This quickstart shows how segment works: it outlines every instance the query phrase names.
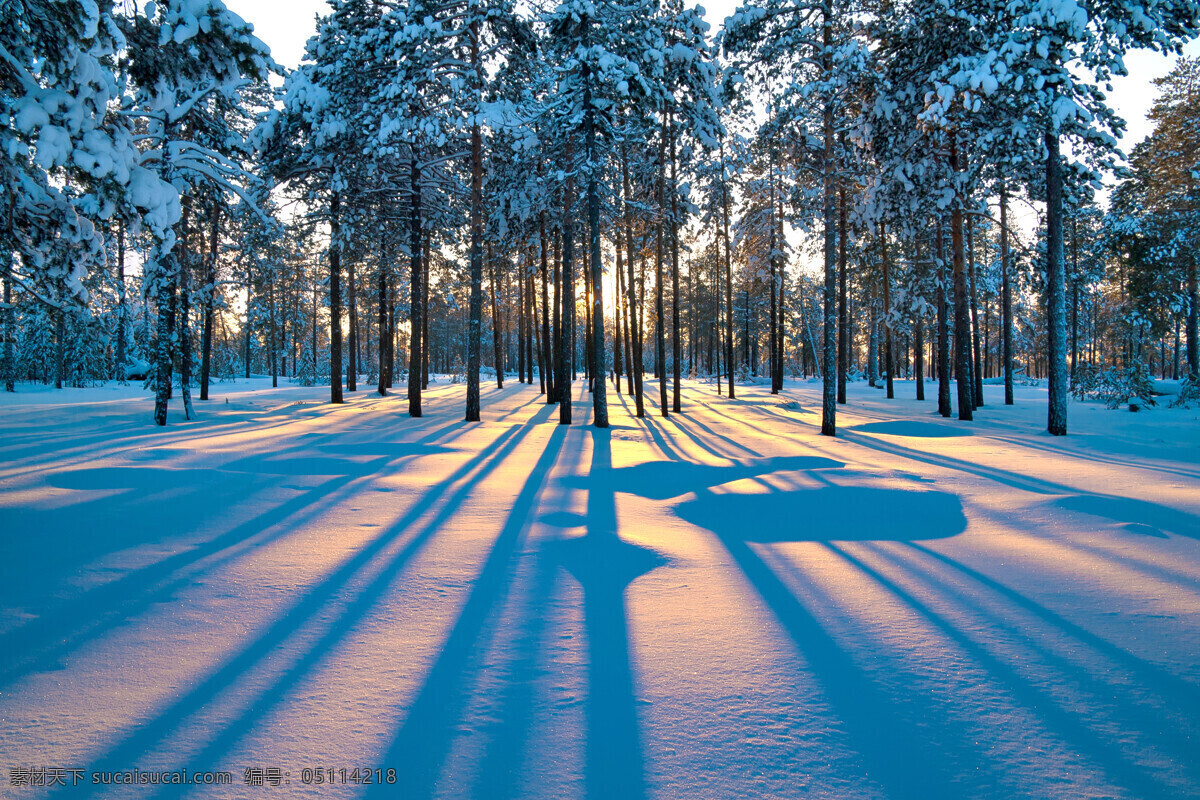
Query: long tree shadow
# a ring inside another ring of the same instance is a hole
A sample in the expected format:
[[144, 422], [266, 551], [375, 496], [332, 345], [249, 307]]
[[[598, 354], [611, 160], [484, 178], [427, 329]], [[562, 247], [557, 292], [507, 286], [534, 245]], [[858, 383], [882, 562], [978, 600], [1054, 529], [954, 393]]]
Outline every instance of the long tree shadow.
[[[606, 476], [613, 491], [630, 493], [656, 500], [664, 500], [702, 489], [741, 479], [755, 478], [766, 474], [783, 471], [805, 471], [842, 468], [845, 463], [822, 457], [795, 456], [773, 458], [737, 460], [727, 465], [699, 464], [681, 461], [654, 461], [607, 471]], [[564, 480], [566, 484], [575, 488], [591, 490], [595, 482], [594, 474]]]
[[[931, 573], [939, 572], [937, 564], [955, 571], [1021, 609], [1115, 662], [1134, 675], [1140, 684], [1162, 690], [1171, 697], [1183, 698], [1185, 706], [1193, 709], [1200, 708], [1200, 686], [1182, 678], [1177, 674], [1145, 660], [1074, 622], [999, 581], [957, 560], [916, 542], [906, 542], [904, 546], [913, 550], [915, 558], [925, 557]], [[889, 553], [888, 558], [897, 561], [898, 555]], [[912, 570], [911, 564], [903, 563], [903, 567]]]
[[[739, 533], [747, 530], [746, 519], [753, 519], [754, 528], [768, 523], [749, 516], [735, 528], [718, 525], [714, 533], [795, 644], [843, 728], [848, 746], [862, 757], [865, 774], [882, 786], [887, 796], [895, 800], [922, 800], [984, 796], [991, 776], [982, 773], [973, 776], [977, 784], [967, 788], [950, 763], [966, 759], [972, 738], [968, 731], [948, 729], [932, 741], [926, 730], [928, 709], [921, 698], [886, 691], [864, 672], [842, 645]], [[800, 539], [821, 540], [838, 535], [835, 531], [811, 532], [811, 536], [801, 533]], [[952, 535], [962, 529], [956, 524], [932, 534]]]
[[559, 540], [551, 545], [559, 562], [577, 579], [582, 591], [588, 651], [587, 739], [585, 787], [588, 798], [642, 798], [646, 795], [644, 759], [631, 660], [624, 592], [635, 579], [666, 563], [665, 557], [655, 551], [625, 542], [619, 537], [615, 501], [616, 481], [612, 464], [610, 430], [592, 429], [593, 450], [587, 485], [587, 535]]
[[158, 713], [153, 719], [136, 727], [94, 761], [89, 770], [119, 770], [138, 762], [138, 757], [154, 750], [155, 746], [255, 669], [269, 660], [291, 637], [315, 621], [338, 595], [346, 590], [365, 569], [411, 532], [412, 526], [428, 513], [451, 488], [458, 486], [433, 522], [404, 542], [366, 586], [356, 591], [354, 599], [316, 642], [310, 647], [266, 689], [252, 698], [241, 714], [213, 737], [193, 763], [210, 768], [271, 710], [377, 603], [384, 590], [439, 529], [439, 524], [470, 494], [475, 482], [497, 467], [536, 424], [550, 414], [547, 407], [519, 428], [513, 427], [496, 438], [440, 484], [431, 488], [385, 533], [365, 545], [278, 616], [276, 621], [235, 655]]
[[[569, 429], [556, 426], [517, 498], [474, 583], [460, 614], [421, 687], [408, 709], [404, 722], [378, 763], [384, 768], [395, 768], [402, 781], [404, 797], [425, 798], [434, 795], [443, 764], [452, 746], [459, 722], [470, 699], [471, 677], [478, 669], [483, 653], [477, 647], [489, 625], [498, 615], [509, 592], [514, 559], [532, 522], [539, 495], [558, 457]], [[377, 784], [367, 791], [367, 797], [395, 796], [396, 788]], [[537, 416], [548, 417], [552, 407], [544, 405]]]
[[[1087, 756], [1105, 775], [1108, 780], [1128, 791], [1130, 796], [1142, 798], [1165, 796], [1171, 788], [1157, 778], [1147, 766], [1129, 757], [1108, 731], [1101, 733], [1088, 724], [1083, 716], [1064, 709], [1053, 693], [1038, 686], [939, 615], [924, 601], [841, 547], [829, 543], [828, 547], [848, 564], [873, 580], [892, 596], [901, 601], [949, 640], [953, 642], [995, 679], [1027, 710], [1040, 719], [1053, 734]], [[1188, 747], [1170, 735], [1159, 735], [1144, 714], [1131, 715], [1118, 708], [1123, 733], [1150, 740], [1158, 748], [1170, 751], [1186, 765]], [[1068, 681], [1086, 683], [1086, 676], [1059, 659], [1057, 667]], [[980, 755], [964, 752], [968, 759], [959, 765], [962, 772], [974, 772], [980, 764]], [[1189, 765], [1188, 771], [1195, 774], [1195, 765]]]
[[1042, 495], [1064, 495], [1052, 502], [1059, 508], [1107, 518], [1114, 521], [1143, 525], [1152, 532], [1166, 530], [1184, 537], [1200, 539], [1200, 521], [1196, 516], [1154, 502], [1106, 494], [1081, 492], [1074, 487], [1005, 470], [971, 463], [953, 457], [921, 452], [893, 443], [883, 442], [870, 436], [846, 432], [845, 439], [869, 448], [941, 468], [963, 472], [1024, 491]]
[[[288, 519], [297, 525], [314, 516], [365, 476], [373, 477], [422, 455], [447, 451], [443, 446], [430, 444], [443, 434], [461, 427], [457, 422], [437, 429], [401, 450], [358, 463], [353, 473], [335, 476], [213, 538], [56, 603], [25, 624], [0, 635], [0, 686], [30, 672], [56, 668], [60, 658], [83, 642], [96, 637], [153, 604], [169, 600], [176, 591], [193, 583], [198, 575], [209, 572], [236, 557], [246, 549], [286, 534], [282, 529], [266, 540], [261, 534]], [[53, 554], [77, 570], [82, 558], [113, 550], [111, 537], [95, 537], [89, 529], [77, 526], [62, 531], [75, 545], [57, 545]], [[138, 514], [138, 508], [153, 509], [160, 498], [142, 497], [132, 503], [121, 495], [96, 502], [122, 516]], [[106, 472], [83, 470], [64, 473], [64, 481], [73, 481], [72, 474], [82, 472], [87, 480], [114, 486], [127, 482], [122, 467]], [[212, 505], [214, 486], [197, 482], [191, 484], [190, 504]], [[218, 471], [220, 479], [218, 487], [234, 480], [241, 488], [267, 486], [271, 479], [230, 475]], [[28, 583], [32, 577], [46, 582], [45, 574], [33, 571], [6, 580], [10, 591]], [[30, 542], [16, 540], [5, 543], [6, 556], [13, 557], [12, 548], [30, 548]], [[156, 529], [155, 537], [169, 540], [171, 526]], [[175, 534], [180, 535], [197, 524], [194, 518]], [[181, 511], [171, 516], [182, 524], [187, 515]], [[187, 497], [176, 497], [173, 503], [179, 510]], [[7, 564], [31, 563], [15, 557]], [[172, 474], [188, 471], [170, 470]]]
[[[967, 524], [958, 496], [944, 492], [829, 485], [817, 488], [749, 494], [732, 492], [721, 493], [703, 492], [696, 499], [679, 504], [675, 511], [681, 518], [721, 536], [761, 542], [937, 539], [955, 535], [965, 530]], [[886, 522], [871, 513], [886, 511]]]

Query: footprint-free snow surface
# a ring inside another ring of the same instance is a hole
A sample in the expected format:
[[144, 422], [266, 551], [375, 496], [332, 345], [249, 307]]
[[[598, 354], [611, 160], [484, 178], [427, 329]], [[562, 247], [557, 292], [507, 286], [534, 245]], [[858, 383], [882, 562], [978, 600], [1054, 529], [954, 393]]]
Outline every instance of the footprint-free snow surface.
[[[26, 798], [47, 792], [17, 783], [63, 780], [50, 794], [63, 797], [714, 798], [1179, 798], [1200, 796], [1200, 424], [1198, 412], [1160, 408], [1135, 414], [1073, 403], [1070, 437], [1044, 435], [1045, 392], [1021, 386], [1015, 408], [992, 386], [974, 424], [939, 418], [901, 382], [894, 401], [859, 383], [839, 413], [839, 438], [819, 436], [819, 383], [790, 382], [781, 396], [748, 386], [731, 402], [700, 382], [684, 385], [684, 414], [634, 419], [631, 402], [609, 390], [613, 428], [565, 427], [531, 387], [484, 388], [482, 423], [462, 423], [463, 386], [435, 384], [422, 419], [409, 419], [404, 398], [353, 393], [342, 407], [325, 404], [327, 389], [221, 383], [189, 424], [174, 407], [166, 430], [151, 425], [150, 400], [131, 387], [19, 392], [0, 401], [0, 796]], [[226, 786], [108, 786], [104, 782], [184, 769]], [[590, 396], [577, 383], [576, 420], [589, 421]]]

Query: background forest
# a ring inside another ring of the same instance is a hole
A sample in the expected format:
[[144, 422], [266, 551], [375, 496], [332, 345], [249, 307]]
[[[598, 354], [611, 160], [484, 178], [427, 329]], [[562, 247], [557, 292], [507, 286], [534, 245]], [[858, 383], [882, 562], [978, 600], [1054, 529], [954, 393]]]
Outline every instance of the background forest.
[[[864, 379], [893, 395], [898, 378], [963, 420], [983, 401], [982, 385], [1047, 380], [1049, 432], [1067, 433], [1067, 392], [1117, 403], [1153, 401], [1153, 376], [1183, 381], [1183, 402], [1198, 391], [1197, 263], [1200, 64], [1185, 57], [1158, 85], [1153, 134], [1123, 160], [1115, 142], [1124, 125], [1105, 98], [1130, 48], [1176, 51], [1198, 28], [1194, 3], [1052, 0], [767, 0], [741, 7], [717, 32], [681, 2], [331, 1], [299, 69], [286, 73], [222, 0], [4, 0], [0, 5], [0, 147], [3, 308], [0, 373], [9, 392], [30, 380], [79, 387], [106, 380], [147, 381], [162, 426], [173, 394], [190, 417], [214, 381], [255, 374], [312, 385], [328, 382], [335, 404], [349, 391], [407, 391], [410, 414], [420, 416], [422, 391], [434, 379], [466, 382], [466, 420], [480, 419], [480, 380], [536, 382], [552, 403], [578, 374], [611, 378], [591, 382], [595, 425], [607, 426], [606, 391], [653, 396], [662, 414], [680, 410], [681, 377], [706, 377], [732, 397], [739, 382], [813, 376], [824, 380], [823, 432], [833, 435], [847, 380]], [[560, 403], [559, 421], [571, 422], [571, 403]]]

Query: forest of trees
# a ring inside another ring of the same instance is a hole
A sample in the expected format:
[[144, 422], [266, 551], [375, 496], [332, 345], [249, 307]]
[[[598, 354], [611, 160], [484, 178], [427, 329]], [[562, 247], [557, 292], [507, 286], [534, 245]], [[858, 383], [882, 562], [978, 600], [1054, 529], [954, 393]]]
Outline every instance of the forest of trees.
[[[1015, 381], [1047, 379], [1049, 433], [1067, 433], [1067, 396], [1140, 397], [1154, 375], [1183, 380], [1185, 396], [1200, 378], [1197, 280], [1200, 203], [1200, 63], [1183, 57], [1157, 88], [1152, 134], [1123, 161], [1116, 144], [1124, 125], [1105, 98], [1130, 48], [1176, 52], [1200, 25], [1190, 0], [751, 0], [715, 30], [678, 0], [517, 4], [504, 0], [332, 0], [298, 69], [286, 72], [221, 0], [10, 0], [0, 5], [0, 174], [0, 236], [4, 249], [0, 373], [9, 392], [30, 380], [77, 387], [105, 380], [146, 380], [160, 426], [173, 399], [191, 415], [214, 381], [255, 374], [329, 388], [334, 404], [351, 392], [405, 392], [413, 416], [431, 379], [466, 382], [466, 420], [480, 419], [480, 381], [536, 383], [549, 404], [570, 396], [571, 381], [588, 377], [596, 426], [608, 426], [606, 392], [629, 392], [639, 414], [681, 412], [680, 379], [706, 376], [726, 395], [759, 376], [777, 393], [789, 374], [823, 380], [822, 432], [833, 436], [847, 381], [864, 377], [892, 397], [903, 378], [947, 416], [971, 419], [989, 379], [1002, 381], [1010, 404]], [[571, 423], [571, 402], [561, 402], [559, 422]]]

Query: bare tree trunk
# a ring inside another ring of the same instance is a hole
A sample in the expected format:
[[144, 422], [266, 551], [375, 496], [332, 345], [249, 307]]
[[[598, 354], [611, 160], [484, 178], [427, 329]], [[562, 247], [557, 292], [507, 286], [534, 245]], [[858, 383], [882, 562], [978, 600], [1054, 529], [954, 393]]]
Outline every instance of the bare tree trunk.
[[209, 250], [205, 263], [204, 313], [202, 333], [201, 352], [200, 400], [209, 400], [209, 389], [211, 365], [211, 355], [216, 287], [216, 268], [219, 246], [219, 196], [214, 196], [210, 219], [208, 240]]
[[[970, 378], [971, 372], [970, 359], [971, 329], [967, 296], [963, 226], [963, 209], [960, 197], [951, 208], [951, 241], [952, 245], [955, 335], [954, 339], [956, 388], [959, 408], [958, 419], [968, 421], [973, 420], [974, 394]], [[956, 142], [952, 142], [950, 151], [951, 167], [955, 172], [962, 171]]]
[[[126, 379], [125, 366], [128, 359], [126, 350], [128, 305], [125, 282], [125, 221], [121, 218], [118, 222], [117, 237], [117, 279], [118, 305], [117, 314], [115, 379], [123, 383]], [[6, 276], [4, 300], [7, 308], [11, 306], [11, 296], [10, 279]], [[4, 371], [7, 391], [12, 391], [13, 387], [7, 385], [10, 381], [8, 367]], [[12, 348], [12, 329], [6, 338], [6, 349]], [[5, 357], [11, 360], [11, 353], [6, 353]], [[6, 263], [12, 264], [10, 257]]]
[[503, 389], [503, 384], [505, 368], [504, 359], [504, 351], [502, 346], [503, 328], [503, 321], [500, 315], [498, 294], [500, 290], [495, 260], [493, 256], [491, 242], [486, 245], [486, 260], [489, 268], [491, 288], [491, 300], [493, 324], [493, 353], [497, 384], [497, 389]]
[[844, 187], [839, 185], [838, 194], [838, 337], [837, 390], [837, 403], [846, 404], [847, 380], [849, 365], [849, 318], [847, 302], [847, 211]]
[[548, 265], [547, 238], [545, 222], [545, 211], [539, 217], [539, 239], [542, 305], [543, 313], [541, 322], [542, 326], [542, 345], [543, 349], [542, 360], [545, 370], [543, 384], [547, 404], [556, 402], [555, 379], [554, 371], [550, 365], [554, 364], [552, 341], [550, 334], [550, 326], [552, 314], [548, 293]]
[[[822, 418], [822, 435], [836, 436], [837, 342], [835, 332], [837, 322], [836, 283], [837, 232], [835, 225], [835, 187], [834, 110], [832, 97], [826, 97], [823, 110], [823, 148], [824, 304], [823, 356], [824, 364]], [[833, 56], [833, 13], [832, 0], [823, 0], [821, 5], [822, 19], [822, 40], [821, 73], [831, 79], [834, 71]]]
[[1049, 387], [1047, 431], [1052, 435], [1065, 435], [1067, 431], [1067, 386], [1065, 340], [1065, 279], [1063, 257], [1063, 181], [1058, 136], [1048, 131], [1045, 138], [1047, 153], [1047, 282]]
[[422, 277], [421, 296], [421, 339], [423, 343], [421, 365], [421, 390], [427, 390], [429, 383], [431, 353], [429, 327], [430, 323], [429, 306], [430, 258], [430, 244], [429, 237], [423, 237], [421, 268]]
[[562, 234], [562, 326], [560, 344], [561, 357], [558, 384], [560, 394], [559, 411], [559, 423], [572, 424], [572, 381], [571, 376], [575, 347], [575, 334], [574, 323], [575, 303], [573, 269], [574, 255], [574, 216], [575, 193], [573, 140], [568, 136], [566, 149], [568, 168], [567, 179], [565, 183]]
[[630, 376], [633, 382], [631, 390], [635, 397], [636, 417], [644, 418], [643, 379], [644, 375], [643, 364], [644, 353], [643, 326], [644, 306], [637, 297], [634, 264], [634, 257], [632, 209], [630, 205], [630, 185], [627, 155], [622, 143], [621, 159], [624, 205], [625, 237], [627, 252], [626, 268], [628, 272], [627, 301], [631, 334], [631, 343], [632, 357], [630, 361]]
[[348, 350], [346, 362], [346, 390], [355, 392], [357, 388], [358, 358], [358, 326], [356, 280], [356, 258], [349, 258], [347, 264], [347, 282]]
[[616, 273], [614, 283], [614, 331], [613, 364], [614, 386], [618, 394], [622, 393], [621, 382], [624, 360], [623, 347], [626, 338], [623, 329], [622, 275], [624, 268], [624, 262], [621, 231], [619, 223], [615, 228], [615, 241]]
[[681, 367], [682, 361], [680, 327], [679, 227], [678, 214], [678, 188], [676, 168], [676, 136], [672, 115], [669, 119], [668, 128], [670, 135], [671, 190], [671, 228], [672, 292], [673, 382], [672, 408], [675, 413], [681, 413]]
[[[465, 421], [480, 421], [480, 373], [482, 313], [483, 236], [482, 229], [482, 141], [480, 125], [476, 120], [471, 129], [470, 277], [470, 287], [466, 402]], [[481, 92], [480, 34], [479, 22], [475, 20], [470, 23], [470, 61], [475, 73], [476, 91]]]
[[[589, 264], [591, 273], [592, 301], [592, 332], [591, 341], [593, 349], [593, 423], [596, 428], [609, 428], [605, 372], [605, 347], [601, 249], [600, 204], [598, 180], [599, 158], [596, 147], [595, 110], [592, 105], [591, 84], [585, 67], [584, 128], [588, 167], [588, 184], [587, 188], [590, 244]], [[678, 405], [678, 366], [676, 376], [676, 402]]]
[[269, 310], [270, 341], [269, 350], [270, 367], [272, 379], [272, 388], [278, 388], [277, 333], [275, 287], [275, 277], [273, 273], [268, 284], [269, 301], [270, 305]]
[[421, 381], [425, 342], [423, 341], [424, 325], [422, 302], [423, 277], [422, 262], [421, 177], [417, 154], [412, 152], [410, 162], [410, 200], [409, 229], [410, 237], [409, 250], [410, 272], [410, 329], [409, 366], [407, 386], [409, 413], [411, 417], [422, 417]]
[[971, 338], [973, 354], [972, 369], [974, 396], [974, 406], [978, 408], [984, 406], [983, 389], [983, 365], [980, 338], [980, 326], [978, 308], [977, 275], [973, 233], [974, 225], [973, 220], [968, 220], [967, 227], [969, 261], [970, 297], [970, 313], [972, 334]]
[[657, 246], [656, 261], [656, 354], [655, 369], [660, 383], [660, 414], [665, 417], [669, 415], [665, 361], [665, 317], [663, 291], [663, 276], [665, 209], [665, 156], [667, 132], [667, 120], [664, 112], [662, 117], [658, 153], [658, 192]]
[[339, 404], [343, 402], [342, 383], [342, 349], [340, 263], [341, 253], [340, 230], [340, 194], [335, 190], [331, 195], [330, 212], [331, 238], [329, 251], [330, 303], [330, 369], [331, 403]]
[[884, 361], [886, 373], [886, 395], [888, 399], [894, 399], [894, 377], [895, 365], [893, 355], [893, 342], [890, 312], [891, 308], [890, 279], [890, 263], [887, 245], [887, 235], [885, 225], [880, 223], [880, 240], [883, 275], [883, 316], [884, 338]]
[[389, 292], [389, 267], [386, 249], [386, 233], [382, 233], [380, 239], [379, 269], [377, 290], [378, 296], [378, 317], [377, 321], [378, 333], [378, 374], [377, 393], [381, 396], [387, 396], [388, 389], [391, 384], [389, 351], [391, 346], [388, 318], [388, 310], [390, 305]]
[[948, 304], [948, 293], [944, 247], [943, 221], [939, 218], [936, 222], [936, 240], [938, 296], [937, 322], [938, 328], [937, 356], [938, 386], [938, 408], [941, 415], [948, 418], [952, 415], [950, 388], [950, 342]]
[[735, 399], [734, 337], [733, 318], [733, 299], [730, 236], [730, 217], [727, 181], [725, 175], [725, 160], [722, 140], [720, 152], [722, 167], [722, 233], [724, 244], [724, 262], [726, 297], [726, 367], [728, 372], [729, 398]]

